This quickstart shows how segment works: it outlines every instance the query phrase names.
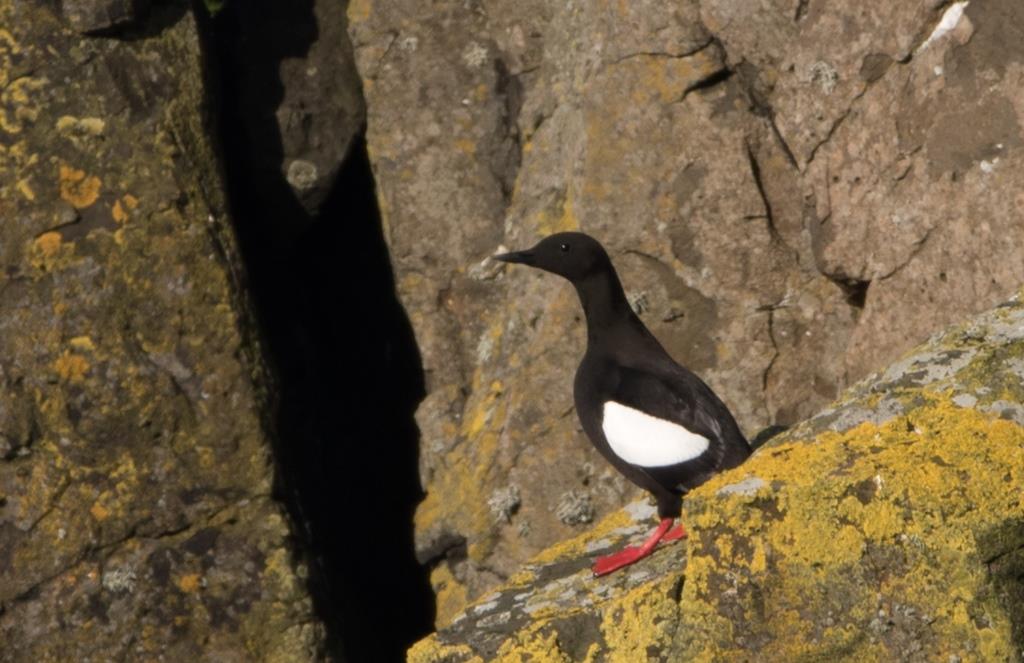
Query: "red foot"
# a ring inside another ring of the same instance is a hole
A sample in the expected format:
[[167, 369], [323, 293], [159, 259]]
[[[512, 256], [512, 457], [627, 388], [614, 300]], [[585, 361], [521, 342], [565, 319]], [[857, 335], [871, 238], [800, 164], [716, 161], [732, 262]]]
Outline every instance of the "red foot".
[[681, 525], [669, 531], [673, 521], [673, 518], [665, 518], [645, 542], [640, 546], [629, 546], [618, 552], [610, 555], [598, 558], [593, 565], [592, 570], [595, 577], [603, 576], [629, 565], [649, 555], [660, 541], [669, 542], [677, 540], [686, 536], [685, 530]]
[[661, 539], [660, 543], [668, 543], [688, 537], [687, 536], [687, 532], [681, 523], [665, 534]]

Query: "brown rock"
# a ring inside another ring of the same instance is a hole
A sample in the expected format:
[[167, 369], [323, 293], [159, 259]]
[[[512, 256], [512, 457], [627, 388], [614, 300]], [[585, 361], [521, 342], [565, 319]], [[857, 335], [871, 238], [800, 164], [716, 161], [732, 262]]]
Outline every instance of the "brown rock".
[[84, 34], [90, 34], [108, 32], [115, 29], [123, 28], [136, 22], [139, 18], [148, 8], [150, 0], [61, 0], [61, 9], [64, 16], [73, 29]]
[[[240, 107], [249, 110], [241, 115], [251, 152], [249, 158], [260, 188], [273, 187], [282, 177], [307, 214], [318, 213], [366, 119], [363, 98], [347, 30], [345, 3], [333, 2], [280, 3], [274, 0], [252, 1], [228, 8], [236, 31], [233, 70], [240, 73], [238, 79], [228, 82], [241, 98]], [[297, 220], [290, 218], [282, 221], [284, 237], [295, 237]]]
[[205, 102], [196, 27], [186, 5], [175, 2], [164, 19], [177, 17], [156, 34], [127, 42], [83, 39], [64, 28], [45, 6], [0, 1], [0, 81], [4, 90], [0, 110], [0, 202], [5, 220], [0, 239], [0, 446], [0, 660], [309, 660], [321, 648], [323, 637], [289, 541], [290, 530], [271, 494], [268, 434], [260, 420], [267, 400], [253, 324], [235, 278], [241, 265], [226, 217], [218, 172], [201, 114]]
[[[794, 0], [747, 8], [716, 0], [670, 7], [656, 3], [617, 3], [484, 5], [352, 2], [349, 26], [368, 103], [368, 141], [398, 284], [422, 350], [429, 392], [417, 415], [423, 436], [422, 476], [428, 495], [416, 518], [422, 557], [439, 564], [437, 541], [463, 541], [469, 556], [444, 556], [436, 585], [451, 595], [474, 597], [530, 555], [572, 531], [556, 514], [563, 495], [585, 493], [599, 516], [632, 492], [595, 456], [577, 429], [570, 398], [572, 372], [583, 350], [578, 306], [566, 284], [539, 274], [508, 274], [485, 259], [501, 247], [521, 248], [556, 230], [578, 228], [599, 236], [608, 248], [641, 315], [679, 360], [699, 371], [730, 405], [749, 434], [770, 423], [792, 423], [812, 413], [846, 386], [956, 317], [993, 305], [1024, 280], [1018, 146], [1024, 103], [1019, 42], [1007, 26], [1021, 23], [1019, 2], [972, 3], [957, 22], [936, 4], [863, 8], [862, 3], [818, 4]], [[515, 486], [522, 502], [512, 516], [491, 514], [487, 501]], [[935, 34], [945, 15], [952, 30]]]

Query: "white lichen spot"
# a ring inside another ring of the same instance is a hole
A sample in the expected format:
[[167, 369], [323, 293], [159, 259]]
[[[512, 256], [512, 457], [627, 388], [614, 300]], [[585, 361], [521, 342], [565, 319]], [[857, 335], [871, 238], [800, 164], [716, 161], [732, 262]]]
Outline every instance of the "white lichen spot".
[[878, 491], [881, 491], [884, 486], [884, 481], [880, 474], [876, 474], [873, 478], [873, 482], [874, 482]]
[[64, 528], [59, 528], [57, 532], [57, 536], [58, 540], [63, 540], [66, 538], [67, 534], [67, 530]]
[[493, 610], [498, 604], [498, 599], [488, 601], [484, 602], [478, 605], [473, 608], [473, 612], [478, 615]]
[[[467, 275], [471, 278], [478, 281], [487, 281], [492, 280], [498, 276], [502, 271], [504, 263], [494, 260], [489, 256], [470, 266], [467, 271]], [[493, 254], [499, 254], [508, 252], [504, 245], [499, 245]]]
[[561, 495], [555, 510], [555, 514], [562, 523], [569, 525], [586, 524], [593, 521], [595, 513], [589, 493], [583, 491], [571, 490]]
[[408, 36], [401, 39], [398, 44], [399, 49], [406, 52], [414, 52], [417, 50], [419, 41], [417, 37], [413, 36]]
[[656, 513], [656, 507], [644, 500], [641, 500], [630, 503], [623, 508], [634, 522], [649, 520], [654, 517]]
[[488, 500], [488, 505], [496, 523], [510, 523], [512, 517], [518, 509], [521, 503], [520, 491], [517, 485], [511, 484], [506, 487], [495, 489]]
[[838, 72], [832, 65], [824, 61], [817, 61], [809, 66], [807, 78], [809, 82], [818, 85], [824, 94], [828, 95], [832, 93], [838, 82]]
[[474, 41], [469, 44], [464, 50], [461, 57], [464, 63], [468, 66], [474, 68], [478, 68], [488, 61], [488, 52], [487, 48]]
[[494, 346], [494, 341], [490, 333], [485, 331], [485, 332], [480, 338], [476, 350], [476, 356], [479, 364], [486, 363], [491, 358]]
[[947, 8], [939, 22], [931, 34], [919, 48], [918, 52], [927, 48], [930, 44], [952, 31], [957, 25], [961, 19], [968, 2], [964, 1], [954, 3]]
[[758, 490], [768, 485], [764, 480], [758, 477], [748, 477], [739, 482], [722, 487], [717, 492], [718, 495], [733, 495], [752, 496], [756, 494]]
[[977, 404], [978, 400], [973, 394], [963, 393], [964, 394], [959, 394], [952, 399], [953, 403], [962, 408], [972, 408]]
[[936, 65], [933, 70], [935, 75], [936, 76], [940, 76], [944, 73], [944, 69], [942, 66]]
[[647, 292], [642, 291], [627, 294], [627, 298], [636, 314], [641, 315], [646, 311], [650, 309], [649, 299], [648, 301]]
[[999, 161], [998, 157], [990, 161], [986, 160], [982, 160], [979, 165], [982, 172], [986, 174], [991, 174], [995, 169], [995, 167]]
[[597, 540], [588, 542], [584, 548], [585, 552], [590, 553], [609, 548], [614, 545], [614, 541], [608, 538], [602, 538]]
[[132, 592], [135, 587], [136, 575], [133, 569], [126, 566], [103, 573], [101, 582], [103, 587], [109, 591], [114, 592]]
[[311, 162], [300, 159], [295, 159], [289, 164], [286, 174], [286, 178], [289, 184], [294, 188], [302, 192], [310, 190], [316, 185], [319, 175], [317, 166]]

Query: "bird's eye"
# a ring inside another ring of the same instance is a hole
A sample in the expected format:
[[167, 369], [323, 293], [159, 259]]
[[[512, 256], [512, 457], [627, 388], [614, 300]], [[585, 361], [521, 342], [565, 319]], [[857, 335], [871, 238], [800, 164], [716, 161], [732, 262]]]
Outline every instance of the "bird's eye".
[[560, 250], [563, 252], [568, 252], [570, 248], [569, 244], [563, 243], [560, 246]]

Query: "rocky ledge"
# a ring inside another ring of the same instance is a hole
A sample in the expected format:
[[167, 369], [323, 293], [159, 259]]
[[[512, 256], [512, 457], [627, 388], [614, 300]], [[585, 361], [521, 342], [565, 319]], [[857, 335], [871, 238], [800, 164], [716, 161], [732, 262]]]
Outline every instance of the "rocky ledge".
[[654, 523], [653, 508], [638, 502], [605, 519], [586, 534], [546, 550], [495, 591], [474, 603], [448, 626], [409, 650], [413, 663], [477, 661], [800, 660], [862, 660], [1021, 661], [1024, 652], [1024, 305], [1021, 296], [964, 324], [945, 330], [894, 364], [851, 388], [831, 407], [761, 447], [744, 466], [715, 478], [686, 498], [683, 515], [691, 536], [682, 544], [665, 545], [649, 559], [608, 578], [594, 579], [588, 569], [593, 556], [641, 537]]

